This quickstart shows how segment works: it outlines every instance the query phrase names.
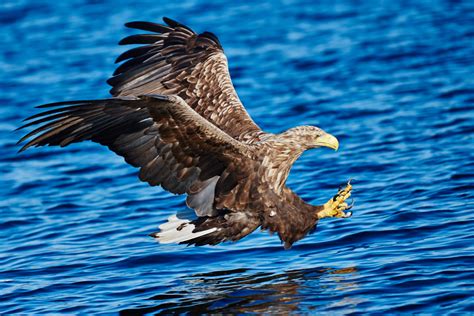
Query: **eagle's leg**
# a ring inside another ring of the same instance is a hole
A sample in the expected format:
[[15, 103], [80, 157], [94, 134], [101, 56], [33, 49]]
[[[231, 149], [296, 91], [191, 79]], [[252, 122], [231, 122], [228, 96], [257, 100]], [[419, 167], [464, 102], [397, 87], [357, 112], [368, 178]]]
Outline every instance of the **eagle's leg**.
[[353, 212], [344, 212], [352, 208], [352, 205], [348, 205], [345, 201], [349, 198], [351, 194], [352, 186], [349, 181], [345, 188], [339, 190], [337, 194], [327, 202], [324, 205], [322, 210], [318, 212], [318, 218], [321, 219], [327, 217], [331, 217], [346, 218], [351, 216]]

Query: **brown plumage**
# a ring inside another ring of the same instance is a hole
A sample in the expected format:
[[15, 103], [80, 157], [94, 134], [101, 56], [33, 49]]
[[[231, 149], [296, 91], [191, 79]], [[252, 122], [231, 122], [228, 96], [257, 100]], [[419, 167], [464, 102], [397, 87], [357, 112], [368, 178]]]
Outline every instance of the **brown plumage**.
[[337, 139], [317, 127], [307, 126], [296, 127], [279, 134], [271, 134], [262, 131], [250, 117], [240, 101], [233, 87], [228, 70], [227, 60], [218, 39], [214, 34], [207, 32], [198, 35], [189, 28], [168, 18], [164, 18], [166, 25], [144, 22], [134, 22], [125, 24], [129, 27], [151, 32], [147, 34], [133, 35], [122, 40], [119, 44], [145, 44], [125, 52], [117, 58], [117, 62], [123, 62], [108, 81], [111, 86], [111, 99], [60, 102], [38, 106], [47, 110], [28, 118], [30, 122], [21, 127], [40, 125], [18, 142], [29, 140], [20, 151], [33, 146], [55, 145], [64, 146], [86, 140], [91, 140], [106, 146], [139, 169], [139, 178], [153, 186], [159, 185], [174, 194], [187, 194], [187, 204], [195, 211], [197, 218], [193, 220], [174, 217], [161, 226], [161, 231], [151, 235], [162, 242], [180, 242], [199, 245], [239, 240], [260, 227], [276, 233], [288, 248], [315, 227], [318, 220], [324, 217], [347, 217], [351, 214], [343, 212], [351, 207], [345, 203], [351, 192], [350, 183], [323, 206], [312, 206], [305, 202], [285, 185], [291, 166], [305, 150], [322, 146], [338, 149]]

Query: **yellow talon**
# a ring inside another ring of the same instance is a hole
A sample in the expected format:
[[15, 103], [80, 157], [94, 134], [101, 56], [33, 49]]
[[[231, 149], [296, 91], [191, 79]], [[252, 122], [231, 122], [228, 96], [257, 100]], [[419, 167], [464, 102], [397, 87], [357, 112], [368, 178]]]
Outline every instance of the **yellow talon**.
[[350, 179], [345, 187], [345, 188], [339, 190], [337, 194], [327, 202], [324, 204], [324, 208], [317, 214], [319, 219], [327, 217], [331, 217], [346, 218], [351, 216], [353, 212], [344, 212], [352, 208], [352, 206], [345, 202], [351, 195], [352, 186], [350, 183]]

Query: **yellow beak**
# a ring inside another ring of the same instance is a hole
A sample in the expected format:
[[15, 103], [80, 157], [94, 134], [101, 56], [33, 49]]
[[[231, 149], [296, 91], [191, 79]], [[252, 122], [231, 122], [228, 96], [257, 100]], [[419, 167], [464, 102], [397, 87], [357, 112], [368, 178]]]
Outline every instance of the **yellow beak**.
[[330, 134], [326, 133], [317, 138], [316, 143], [315, 145], [318, 146], [326, 147], [334, 149], [336, 151], [338, 150], [339, 144], [337, 138]]

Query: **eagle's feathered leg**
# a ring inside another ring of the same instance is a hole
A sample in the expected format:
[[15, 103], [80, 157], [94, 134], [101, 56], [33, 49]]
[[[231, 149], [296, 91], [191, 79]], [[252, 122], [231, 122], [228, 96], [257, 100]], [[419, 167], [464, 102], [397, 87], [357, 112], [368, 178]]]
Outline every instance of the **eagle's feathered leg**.
[[337, 194], [327, 202], [324, 205], [324, 209], [317, 213], [319, 219], [327, 217], [331, 217], [346, 218], [351, 216], [353, 212], [344, 212], [352, 209], [352, 204], [350, 205], [345, 202], [351, 195], [352, 186], [349, 181], [345, 188], [339, 190]]

